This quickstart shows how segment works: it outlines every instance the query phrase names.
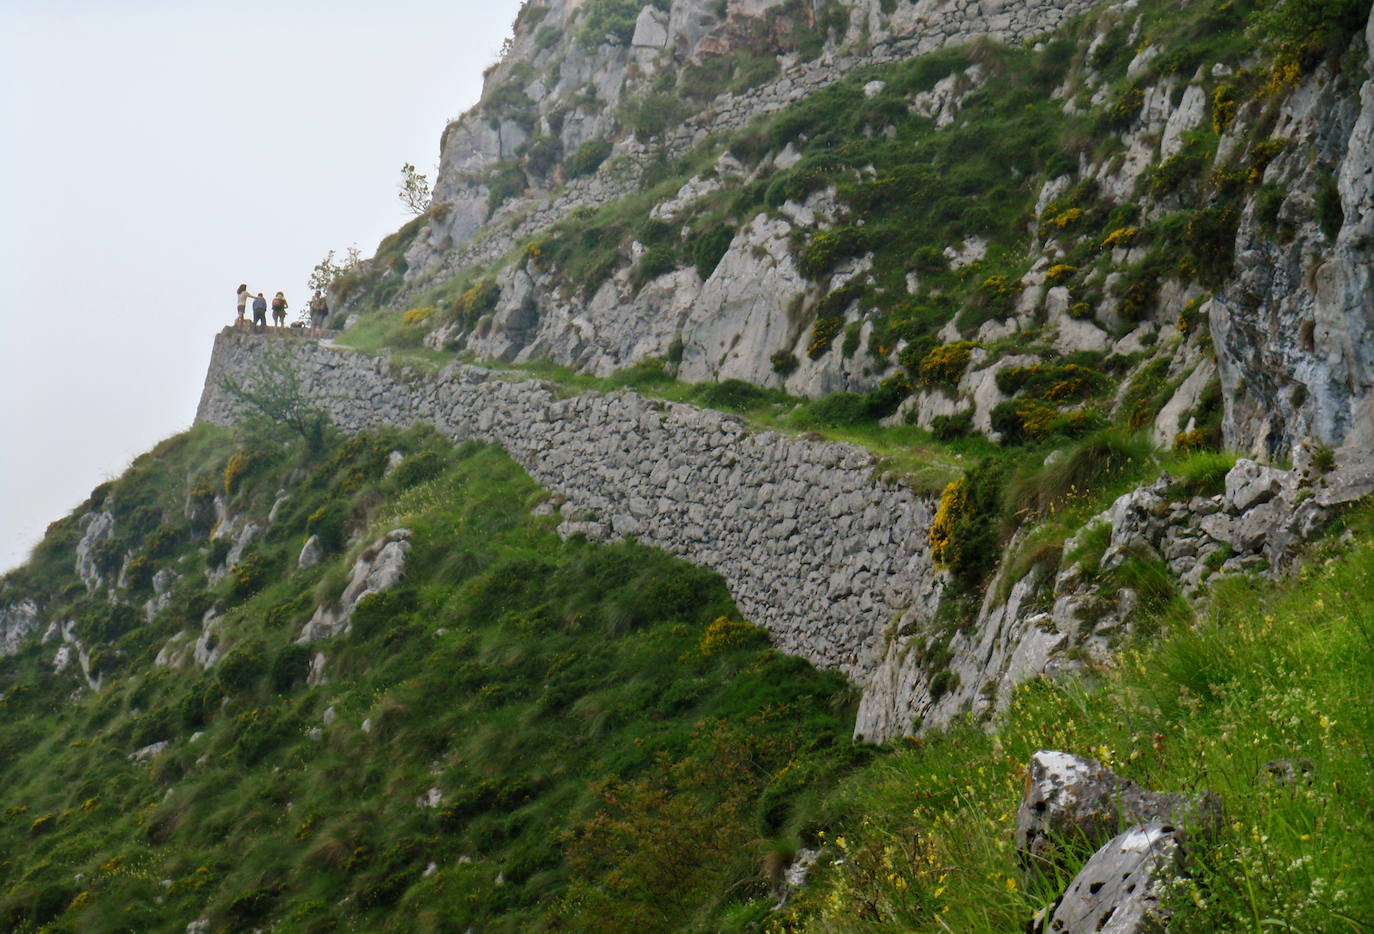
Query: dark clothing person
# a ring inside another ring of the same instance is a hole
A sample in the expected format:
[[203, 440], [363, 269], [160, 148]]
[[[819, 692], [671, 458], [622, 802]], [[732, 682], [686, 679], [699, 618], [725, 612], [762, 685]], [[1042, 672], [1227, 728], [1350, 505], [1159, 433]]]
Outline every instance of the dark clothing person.
[[309, 305], [311, 320], [311, 337], [322, 337], [324, 324], [329, 312], [326, 301], [317, 289]]
[[259, 292], [252, 302], [253, 314], [253, 326], [255, 331], [260, 330], [265, 330], [266, 326], [266, 321], [267, 303], [263, 294]]

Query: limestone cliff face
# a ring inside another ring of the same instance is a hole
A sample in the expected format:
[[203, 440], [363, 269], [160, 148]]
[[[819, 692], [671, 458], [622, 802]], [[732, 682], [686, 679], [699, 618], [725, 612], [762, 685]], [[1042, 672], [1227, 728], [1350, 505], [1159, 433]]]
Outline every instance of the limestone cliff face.
[[[890, 14], [875, 0], [814, 4], [688, 0], [645, 6], [633, 21], [592, 29], [597, 3], [558, 1], [523, 8], [509, 51], [488, 73], [482, 103], [445, 129], [435, 203], [405, 252], [399, 302], [477, 266], [499, 286], [499, 299], [480, 320], [444, 319], [425, 339], [433, 347], [462, 347], [478, 359], [523, 362], [545, 359], [601, 376], [649, 357], [680, 357], [677, 374], [688, 381], [739, 378], [808, 396], [872, 390], [901, 363], [905, 343], [874, 341], [871, 312], [856, 304], [839, 311], [843, 334], [817, 347], [813, 328], [825, 299], [851, 281], [874, 285], [870, 257], [860, 256], [817, 278], [798, 267], [798, 242], [853, 223], [853, 210], [832, 186], [737, 216], [715, 266], [679, 262], [646, 274], [653, 246], [630, 241], [591, 289], [570, 287], [566, 272], [516, 248], [545, 238], [559, 222], [642, 193], [672, 160], [728, 140], [758, 117], [783, 111], [856, 70], [904, 61], [982, 37], [1014, 44], [1042, 40], [1078, 13], [1097, 25], [1077, 40], [1082, 63], [1054, 94], [1067, 116], [1109, 107], [1116, 139], [1055, 168], [1037, 198], [1030, 247], [973, 239], [944, 245], [952, 268], [983, 263], [990, 250], [1026, 250], [1012, 313], [970, 332], [950, 325], [940, 339], [997, 342], [1028, 333], [1025, 358], [978, 357], [958, 386], [914, 395], [907, 417], [927, 428], [940, 418], [963, 417], [992, 438], [991, 410], [1010, 398], [996, 386], [997, 371], [1081, 352], [1167, 361], [1172, 397], [1154, 416], [1154, 437], [1165, 446], [1195, 423], [1196, 409], [1219, 378], [1225, 443], [1260, 456], [1285, 456], [1296, 441], [1374, 445], [1374, 351], [1368, 322], [1374, 107], [1367, 39], [1359, 36], [1346, 58], [1248, 101], [1231, 119], [1218, 103], [1256, 62], [1218, 61], [1185, 73], [1158, 66], [1168, 47], [1144, 41], [1135, 3], [939, 2], [898, 3]], [[1138, 206], [1136, 226], [1159, 222], [1197, 196], [1204, 207], [1217, 193], [1167, 187], [1168, 170], [1197, 157], [1196, 142], [1210, 124], [1223, 130], [1207, 170], [1254, 173], [1231, 221], [1210, 235], [1233, 268], [1217, 282], [1159, 272], [1144, 311], [1128, 292], [1150, 250], [1117, 243], [1108, 266], [1067, 284], [1049, 279], [1081, 250], [1046, 224], [1089, 184], [1105, 208]], [[645, 219], [679, 227], [688, 244], [702, 204], [786, 173], [803, 157], [790, 145], [739, 159], [729, 151], [645, 207]], [[987, 69], [956, 65], [934, 88], [905, 97], [906, 109], [943, 127], [960, 126], [963, 102], [988, 87]], [[728, 80], [710, 99], [693, 99], [687, 75], [736, 74], [741, 62], [762, 63], [761, 81]], [[1126, 93], [1100, 62], [1122, 40], [1133, 50]], [[1191, 329], [1175, 350], [1175, 322], [1196, 305], [1211, 331]], [[596, 144], [604, 148], [576, 175], [569, 167]], [[798, 361], [791, 371], [775, 366], [780, 355]], [[912, 297], [921, 301], [919, 276], [911, 275]], [[873, 81], [864, 96], [881, 94], [882, 81]], [[1033, 347], [1045, 335], [1052, 355]]]
[[[405, 253], [407, 290], [417, 290], [471, 265], [498, 262], [502, 301], [480, 332], [456, 325], [431, 336], [438, 347], [460, 336], [477, 357], [518, 362], [544, 358], [601, 375], [650, 356], [663, 357], [678, 339], [682, 341], [684, 379], [740, 378], [760, 383], [775, 382], [771, 356], [790, 349], [803, 365], [783, 382], [788, 390], [803, 395], [869, 390], [880, 382], [879, 369], [837, 355], [813, 363], [807, 355], [808, 326], [821, 293], [798, 272], [789, 238], [798, 229], [832, 224], [837, 205], [825, 192], [793, 208], [788, 218], [746, 218], [714, 273], [703, 278], [690, 268], [656, 278], [644, 288], [632, 284], [631, 267], [643, 252], [632, 248], [629, 263], [590, 295], [567, 294], [545, 270], [503, 262], [510, 249], [578, 210], [598, 207], [639, 191], [649, 165], [679, 156], [796, 102], [863, 66], [895, 62], [983, 36], [1014, 44], [1046, 33], [1094, 3], [1007, 2], [1003, 0], [920, 0], [885, 13], [877, 0], [834, 0], [813, 5], [789, 0], [674, 0], [664, 9], [646, 4], [629, 33], [588, 39], [589, 3], [526, 4], [506, 57], [487, 73], [483, 102], [444, 130], [433, 214]], [[744, 54], [765, 61], [778, 73], [757, 84], [729, 85], [707, 102], [669, 101], [686, 93], [676, 75]], [[668, 220], [728, 180], [749, 181], [761, 172], [726, 155], [713, 168], [714, 177], [694, 177], [652, 213]], [[569, 178], [563, 166], [586, 145], [606, 145], [605, 161], [590, 175]], [[647, 133], [655, 108], [669, 112], [668, 124]], [[762, 169], [787, 168], [789, 155], [782, 152]]]
[[[1257, 198], [1248, 202], [1237, 238], [1237, 273], [1218, 296], [1211, 309], [1212, 328], [1223, 385], [1228, 401], [1225, 432], [1232, 445], [1268, 456], [1285, 456], [1295, 442], [1309, 437], [1332, 446], [1347, 444], [1368, 449], [1374, 442], [1374, 315], [1374, 289], [1369, 270], [1374, 244], [1374, 82], [1354, 88], [1348, 76], [1325, 67], [1292, 91], [1284, 101], [1273, 133], [1293, 143], [1266, 171], [1264, 181], [1286, 191], [1277, 215], [1291, 239], [1283, 243], [1266, 227]], [[1257, 108], [1237, 119], [1239, 124], [1262, 117]], [[1374, 38], [1374, 21], [1365, 31], [1366, 50]]]
[[[1136, 0], [1109, 2], [672, 0], [617, 20], [599, 0], [556, 0], [523, 8], [508, 54], [489, 71], [482, 103], [445, 130], [434, 206], [375, 289], [342, 303], [358, 319], [432, 303], [414, 340], [479, 361], [553, 362], [601, 376], [652, 357], [685, 381], [740, 379], [811, 398], [837, 392], [896, 394], [887, 416], [944, 436], [974, 433], [1011, 445], [1108, 423], [1149, 432], [1158, 447], [1226, 446], [1265, 460], [1308, 459], [1316, 447], [1374, 449], [1374, 287], [1369, 271], [1374, 205], [1374, 25], [1302, 75], [1280, 75], [1242, 38], [1253, 24], [1228, 4], [1211, 11], [1234, 42], [1202, 43], [1167, 32], [1182, 8]], [[1064, 556], [1013, 574], [1004, 566], [978, 609], [954, 628], [939, 614], [942, 580], [925, 550], [933, 502], [873, 479], [866, 455], [751, 433], [724, 417], [621, 395], [555, 403], [545, 389], [455, 367], [440, 378], [397, 378], [358, 357], [298, 346], [301, 365], [349, 402], [326, 405], [341, 426], [425, 418], [453, 435], [498, 441], [567, 503], [565, 528], [599, 537], [634, 535], [721, 571], [749, 615], [771, 629], [779, 647], [845, 673], [866, 689], [857, 732], [877, 739], [997, 706], [1022, 679], [1107, 661], [1136, 616], [1131, 591], [1102, 593]], [[1323, 518], [1298, 507], [1314, 481], [1306, 474], [1285, 480], [1285, 503], [1257, 516], [1230, 500], [1173, 501], [1165, 483], [1095, 519], [1193, 589], [1208, 575], [1283, 564], [1263, 548], [1304, 540]], [[936, 156], [956, 136], [969, 162], [1015, 124], [1033, 112], [1053, 154], [1028, 158], [1009, 150], [994, 171], [962, 177], [960, 162]], [[902, 215], [910, 227], [938, 226], [938, 207], [958, 220], [931, 238], [909, 237], [881, 207], [895, 198], [930, 210]], [[977, 204], [949, 210], [950, 179], [1015, 203], [999, 216]], [[259, 347], [224, 336], [214, 367], [248, 376]], [[867, 115], [836, 141], [814, 114], [838, 119], [842, 109]], [[201, 417], [233, 417], [209, 386]], [[813, 483], [830, 497], [822, 506], [802, 496]]]

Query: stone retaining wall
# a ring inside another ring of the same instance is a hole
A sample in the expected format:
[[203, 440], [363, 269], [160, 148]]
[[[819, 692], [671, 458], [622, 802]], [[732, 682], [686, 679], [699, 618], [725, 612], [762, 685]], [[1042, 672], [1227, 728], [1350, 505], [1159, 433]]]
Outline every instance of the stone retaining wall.
[[438, 375], [418, 374], [350, 350], [225, 330], [217, 339], [196, 420], [228, 425], [238, 417], [234, 400], [220, 385], [224, 375], [252, 385], [268, 352], [285, 353], [302, 375], [310, 396], [343, 431], [425, 421], [452, 440], [474, 439], [500, 444], [534, 479], [564, 499], [562, 531], [604, 541], [629, 536], [721, 573], [745, 617], [769, 629], [776, 647], [867, 685], [885, 650], [888, 628], [912, 604], [933, 605], [938, 588], [926, 541], [936, 501], [881, 477], [870, 454], [857, 447], [772, 433], [751, 433], [737, 418], [627, 392], [558, 398], [549, 384], [471, 367], [451, 366]]

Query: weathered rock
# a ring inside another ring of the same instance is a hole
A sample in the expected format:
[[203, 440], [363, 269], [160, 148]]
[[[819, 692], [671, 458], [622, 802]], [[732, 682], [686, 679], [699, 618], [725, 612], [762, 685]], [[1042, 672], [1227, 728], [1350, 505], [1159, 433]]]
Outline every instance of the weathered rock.
[[1065, 934], [1161, 934], [1167, 929], [1168, 916], [1161, 899], [1169, 883], [1182, 873], [1183, 850], [1173, 827], [1166, 822], [1155, 820], [1136, 824], [1103, 845], [1080, 870], [1043, 923], [1034, 925], [1032, 930]]
[[164, 740], [149, 744], [136, 750], [128, 755], [128, 759], [133, 762], [144, 762], [156, 757], [172, 745], [170, 740]]
[[355, 562], [349, 582], [340, 596], [336, 605], [318, 607], [295, 641], [302, 644], [347, 633], [351, 628], [350, 619], [359, 601], [368, 596], [388, 589], [400, 580], [404, 573], [405, 559], [410, 549], [409, 530], [397, 528], [364, 550]]
[[1232, 515], [1238, 515], [1277, 496], [1283, 490], [1283, 472], [1242, 457], [1228, 472], [1225, 479], [1224, 507]]
[[225, 566], [232, 569], [241, 562], [243, 555], [247, 548], [259, 538], [265, 529], [265, 527], [251, 520], [244, 523], [238, 532], [226, 557]]
[[312, 534], [304, 544], [298, 558], [298, 568], [303, 569], [313, 567], [319, 564], [323, 557], [323, 548], [318, 536]]
[[75, 548], [75, 570], [77, 575], [86, 585], [89, 592], [101, 583], [101, 576], [97, 566], [95, 553], [100, 544], [112, 537], [114, 526], [114, 516], [108, 511], [97, 513], [88, 513], [78, 521], [84, 531]]
[[1031, 759], [1025, 794], [1018, 810], [1015, 837], [1018, 859], [1028, 876], [1044, 875], [1063, 865], [1064, 846], [1100, 846], [1130, 824], [1157, 820], [1204, 834], [1215, 832], [1222, 818], [1220, 799], [1212, 793], [1185, 794], [1150, 791], [1111, 772], [1098, 762], [1061, 752], [1039, 751]]
[[24, 641], [37, 630], [40, 624], [37, 604], [31, 600], [24, 600], [16, 604], [0, 609], [0, 657], [12, 655], [18, 652]]

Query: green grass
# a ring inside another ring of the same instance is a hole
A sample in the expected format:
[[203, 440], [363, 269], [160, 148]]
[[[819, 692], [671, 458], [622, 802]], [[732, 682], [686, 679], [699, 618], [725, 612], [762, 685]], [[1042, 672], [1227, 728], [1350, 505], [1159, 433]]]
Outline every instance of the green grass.
[[[1348, 552], [1333, 543], [1319, 548], [1299, 578], [1280, 585], [1237, 579], [1226, 582], [1194, 618], [1180, 619], [1159, 641], [1130, 650], [1091, 690], [1074, 681], [1034, 681], [1020, 688], [1004, 721], [990, 734], [964, 726], [898, 746], [843, 782], [831, 805], [845, 814], [824, 835], [829, 861], [816, 884], [767, 926], [769, 931], [1000, 931], [1018, 928], [1059, 892], [1054, 884], [1025, 887], [1012, 858], [1011, 838], [1028, 760], [1036, 749], [1057, 749], [1090, 756], [1155, 790], [1215, 790], [1223, 799], [1228, 822], [1214, 846], [1193, 848], [1195, 874], [1170, 895], [1173, 931], [1262, 930], [1344, 931], [1365, 929], [1374, 905], [1374, 855], [1366, 845], [1374, 780], [1367, 763], [1374, 668], [1374, 546], [1359, 537]], [[1289, 785], [1268, 778], [1265, 763], [1284, 758], [1301, 763], [1307, 777]], [[1349, 520], [1352, 528], [1367, 529], [1374, 514], [1367, 506]]]
[[[559, 540], [531, 507], [545, 496], [501, 451], [473, 444], [454, 447], [422, 429], [333, 439], [313, 458], [281, 434], [228, 433], [202, 427], [161, 445], [95, 497], [115, 510], [116, 527], [182, 527], [183, 543], [158, 559], [179, 572], [172, 605], [149, 622], [106, 612], [104, 597], [70, 585], [73, 537], [63, 519], [35, 562], [6, 578], [6, 594], [27, 593], [77, 622], [81, 639], [109, 659], [105, 688], [73, 697], [71, 676], [52, 673], [51, 648], [34, 644], [0, 664], [0, 851], [0, 911], [9, 930], [176, 930], [205, 913], [217, 929], [244, 930], [270, 921], [286, 929], [446, 930], [452, 922], [497, 931], [622, 922], [679, 891], [695, 893], [678, 907], [683, 924], [726, 896], [767, 892], [764, 854], [815, 823], [817, 801], [800, 792], [864, 761], [847, 743], [855, 698], [844, 680], [770, 651], [761, 630], [739, 621], [728, 593], [716, 575], [631, 543], [609, 546]], [[357, 608], [352, 634], [302, 649], [290, 642], [319, 599], [336, 597], [362, 544], [403, 522], [413, 542], [405, 582]], [[246, 586], [240, 572], [210, 586], [200, 552], [209, 529], [183, 519], [188, 486], [225, 495], [231, 507], [260, 518], [284, 485], [291, 496], [243, 562], [265, 572]], [[618, 892], [610, 915], [598, 899], [630, 871], [654, 872], [662, 846], [728, 840], [728, 858], [679, 868], [661, 890]], [[210, 605], [219, 606], [222, 662], [211, 670], [153, 668], [153, 656], [180, 630], [196, 633]], [[343, 523], [323, 566], [298, 572], [294, 559], [308, 530], [333, 521]], [[306, 686], [308, 657], [317, 649], [329, 656], [326, 684]], [[166, 738], [172, 747], [146, 764], [130, 762], [128, 752]], [[383, 476], [391, 450], [406, 451], [411, 466]], [[432, 786], [444, 789], [438, 808], [416, 805]], [[339, 720], [323, 727], [323, 712], [332, 706]], [[614, 848], [596, 829], [615, 828]], [[680, 776], [666, 791], [655, 776]]]

